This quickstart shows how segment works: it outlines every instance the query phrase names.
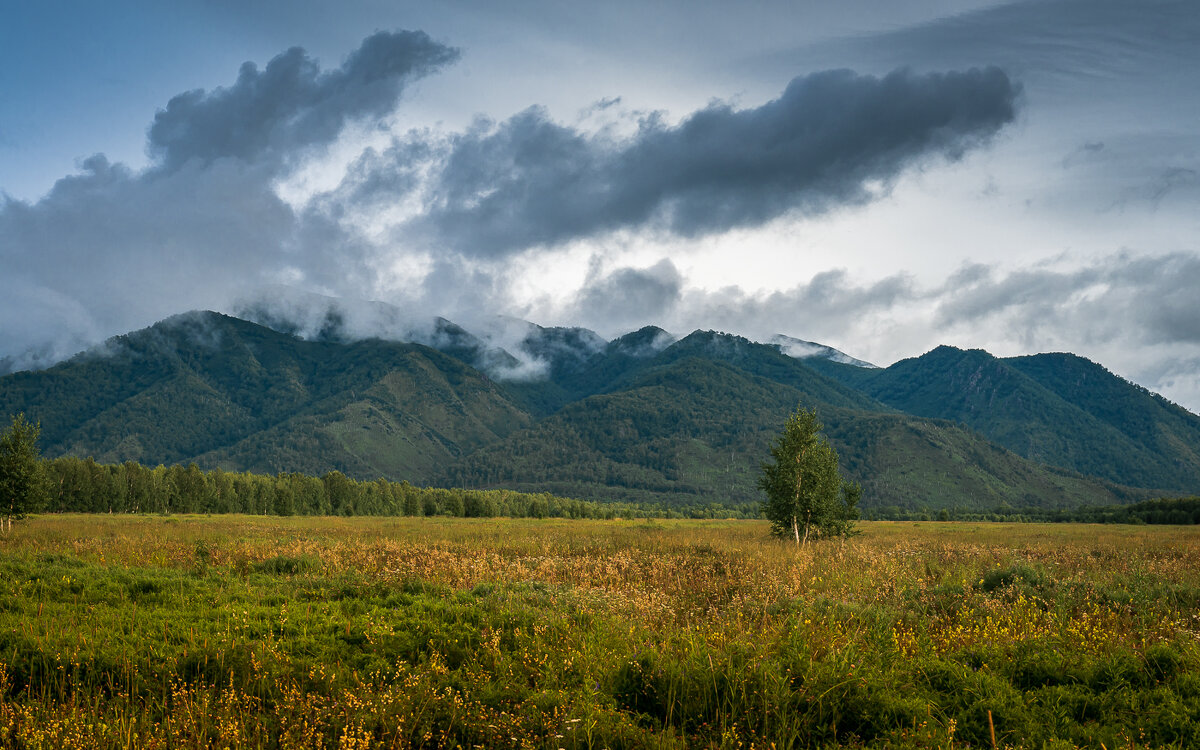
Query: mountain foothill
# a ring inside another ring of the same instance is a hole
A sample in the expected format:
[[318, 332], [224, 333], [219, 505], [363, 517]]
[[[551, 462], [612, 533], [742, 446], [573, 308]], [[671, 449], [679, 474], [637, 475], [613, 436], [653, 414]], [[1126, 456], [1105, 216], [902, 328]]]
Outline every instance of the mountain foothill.
[[699, 330], [678, 338], [653, 325], [608, 341], [586, 328], [549, 328], [507, 319], [504, 343], [440, 318], [412, 333], [351, 334], [336, 315], [312, 331], [260, 312], [240, 318], [211, 312], [189, 312], [114, 339], [45, 370], [14, 372], [0, 377], [0, 414], [23, 413], [40, 423], [42, 455], [92, 457], [101, 463], [195, 464], [202, 469], [321, 475], [336, 470], [352, 478], [406, 480], [414, 485], [544, 492], [590, 500], [653, 503], [669, 507], [756, 507], [760, 466], [785, 419], [798, 406], [816, 409], [846, 475], [863, 486], [863, 508], [923, 509], [1060, 508], [1122, 504], [1164, 495], [1195, 494], [1200, 486], [1200, 417], [1080, 356], [1058, 353], [1007, 358], [945, 346], [882, 369], [820, 344], [780, 335], [765, 344], [727, 333]]

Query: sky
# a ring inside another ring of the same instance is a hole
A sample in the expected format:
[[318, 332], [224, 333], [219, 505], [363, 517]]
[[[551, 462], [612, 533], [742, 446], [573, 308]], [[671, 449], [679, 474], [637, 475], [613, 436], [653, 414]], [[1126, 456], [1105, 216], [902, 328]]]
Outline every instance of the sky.
[[765, 340], [776, 333], [819, 342], [883, 366], [945, 344], [1006, 355], [1072, 351], [1200, 413], [1200, 43], [1200, 7], [1193, 1], [1038, 0], [1031, 2], [892, 0], [606, 3], [358, 0], [0, 2], [0, 358], [11, 368], [46, 366], [105, 339], [194, 308], [237, 313], [249, 304], [292, 304], [310, 294], [390, 303], [419, 321], [438, 314], [472, 329], [502, 314], [548, 325], [583, 325], [608, 338], [652, 323], [680, 335], [702, 327]]

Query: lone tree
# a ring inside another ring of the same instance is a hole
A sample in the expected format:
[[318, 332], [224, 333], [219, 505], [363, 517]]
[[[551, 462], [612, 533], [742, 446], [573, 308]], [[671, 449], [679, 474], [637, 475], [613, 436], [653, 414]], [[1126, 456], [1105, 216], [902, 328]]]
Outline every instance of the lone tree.
[[39, 452], [36, 444], [40, 433], [40, 425], [28, 423], [23, 413], [13, 417], [11, 426], [0, 436], [0, 510], [6, 523], [6, 531], [11, 531], [12, 521], [24, 518], [27, 513], [40, 509], [46, 501], [48, 495], [43, 467], [39, 459]]
[[818, 420], [815, 411], [801, 408], [791, 415], [771, 451], [773, 462], [763, 463], [759, 486], [768, 497], [763, 504], [763, 512], [771, 523], [772, 533], [778, 536], [793, 536], [798, 546], [806, 545], [810, 534], [845, 537], [853, 533], [853, 525], [858, 516], [857, 503], [861, 495], [861, 488], [856, 483], [846, 482], [839, 475], [837, 453], [820, 433], [823, 426]]

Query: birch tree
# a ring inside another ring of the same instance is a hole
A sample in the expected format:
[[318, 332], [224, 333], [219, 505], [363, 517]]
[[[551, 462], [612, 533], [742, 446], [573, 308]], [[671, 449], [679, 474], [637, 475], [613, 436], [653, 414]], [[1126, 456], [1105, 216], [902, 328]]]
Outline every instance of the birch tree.
[[21, 413], [12, 418], [12, 424], [0, 437], [0, 512], [7, 531], [11, 530], [12, 521], [24, 518], [26, 514], [40, 509], [48, 498], [44, 472], [36, 443], [40, 433], [40, 425], [29, 423]]
[[798, 409], [789, 418], [771, 450], [772, 461], [763, 463], [758, 487], [768, 496], [761, 506], [775, 536], [792, 536], [798, 546], [805, 546], [811, 535], [847, 535], [851, 532], [860, 490], [856, 485], [844, 483], [839, 475], [837, 453], [821, 433], [822, 426], [813, 410]]

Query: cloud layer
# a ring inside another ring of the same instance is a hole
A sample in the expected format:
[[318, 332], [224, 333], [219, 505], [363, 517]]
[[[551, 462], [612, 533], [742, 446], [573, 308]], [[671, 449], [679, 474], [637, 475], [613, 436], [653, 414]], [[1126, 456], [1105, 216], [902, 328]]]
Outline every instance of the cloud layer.
[[[669, 261], [650, 268], [622, 268], [594, 276], [579, 296], [557, 315], [587, 319], [596, 300], [607, 300], [629, 320], [646, 316], [677, 332], [699, 327], [735, 331], [765, 341], [777, 333], [803, 335], [868, 360], [888, 362], [897, 350], [912, 356], [943, 342], [974, 348], [986, 341], [998, 356], [1043, 351], [1071, 351], [1093, 359], [1138, 382], [1147, 383], [1191, 409], [1200, 403], [1200, 371], [1195, 366], [1200, 333], [1200, 257], [1187, 251], [1152, 255], [1117, 254], [1083, 262], [1062, 259], [1029, 267], [972, 264], [959, 268], [936, 285], [922, 284], [902, 272], [866, 284], [841, 269], [822, 272], [788, 290], [754, 293], [735, 287], [714, 291], [693, 289]], [[621, 296], [619, 288], [640, 291]]]
[[[1200, 17], [1192, 0], [1086, 0], [971, 2], [947, 15], [942, 4], [765, 4], [731, 10], [675, 1], [649, 10], [621, 3], [561, 14], [521, 2], [498, 16], [487, 2], [380, 10], [377, 3], [302, 7], [273, 1], [167, 34], [143, 33], [196, 15], [164, 5], [137, 25], [104, 25], [121, 13], [73, 14], [74, 30], [47, 11], [43, 34], [22, 34], [30, 14], [17, 11], [9, 54], [14, 109], [0, 126], [3, 164], [57, 163], [64, 149], [85, 155], [104, 146], [36, 202], [0, 198], [0, 367], [49, 364], [101, 339], [194, 307], [230, 311], [264, 284], [396, 304], [399, 328], [440, 313], [475, 331], [496, 311], [549, 324], [586, 325], [611, 336], [652, 322], [682, 334], [697, 326], [762, 337], [781, 332], [827, 343], [883, 364], [945, 342], [1011, 354], [1064, 348], [1200, 409], [1198, 153]], [[452, 31], [465, 53], [416, 32], [367, 32], [397, 21]], [[258, 65], [229, 57], [231, 46], [254, 50]], [[175, 94], [196, 78], [226, 85]], [[21, 192], [20, 171], [9, 166], [0, 176]], [[128, 167], [144, 145], [147, 161]]]
[[327, 144], [337, 137], [349, 120], [387, 115], [394, 108], [405, 86], [412, 80], [431, 73], [458, 58], [458, 51], [439, 44], [420, 31], [380, 32], [366, 38], [339, 68], [325, 72], [302, 48], [294, 47], [272, 59], [261, 72], [253, 62], [244, 63], [233, 86], [212, 91], [194, 90], [175, 96], [156, 115], [148, 133], [149, 149], [160, 169], [172, 173], [190, 162], [206, 166], [219, 159], [232, 158], [245, 162], [284, 162], [303, 154], [305, 147]]
[[301, 49], [292, 49], [271, 60], [262, 72], [247, 62], [233, 86], [208, 92], [195, 90], [174, 98], [157, 115], [148, 135], [153, 164], [137, 173], [98, 154], [82, 161], [80, 173], [60, 179], [43, 199], [32, 204], [0, 196], [0, 320], [0, 357], [7, 357], [10, 367], [45, 366], [104, 338], [194, 307], [221, 307], [240, 287], [335, 267], [348, 246], [338, 232], [316, 253], [319, 223], [309, 223], [310, 238], [300, 237], [301, 220], [273, 187], [292, 161], [333, 142], [348, 122], [375, 119], [393, 110], [405, 85], [455, 59], [457, 53], [419, 32], [377, 33], [369, 37], [339, 67], [325, 72]]
[[408, 174], [416, 152], [433, 159], [420, 213], [400, 228], [406, 238], [416, 234], [427, 247], [490, 258], [621, 230], [653, 230], [687, 238], [761, 225], [793, 210], [811, 217], [841, 206], [864, 204], [878, 197], [904, 169], [933, 157], [955, 158], [986, 141], [1014, 118], [1019, 87], [997, 68], [920, 75], [901, 69], [879, 78], [837, 69], [795, 78], [779, 98], [758, 107], [740, 110], [724, 103], [712, 104], [672, 126], [657, 116], [644, 117], [633, 137], [617, 138], [605, 133], [591, 134], [552, 122], [545, 111], [534, 107], [500, 124], [485, 122], [436, 149], [420, 148], [410, 140], [397, 146], [385, 160], [364, 163], [365, 171], [355, 177], [357, 199], [365, 198], [362, 187], [380, 185], [382, 175]]
[[[95, 154], [35, 204], [4, 198], [0, 208], [0, 259], [6, 271], [0, 282], [0, 353], [12, 367], [44, 365], [98, 340], [191, 308], [225, 309], [250, 286], [282, 282], [312, 291], [423, 304], [422, 314], [464, 312], [455, 299], [479, 306], [473, 316], [512, 309], [505, 259], [535, 248], [552, 249], [615, 231], [689, 238], [763, 224], [789, 212], [811, 215], [876, 199], [904, 169], [933, 158], [953, 158], [986, 141], [1013, 118], [1019, 89], [999, 68], [919, 75], [902, 69], [880, 78], [833, 70], [795, 78], [779, 98], [749, 109], [716, 102], [670, 125], [662, 114], [643, 116], [625, 136], [561, 125], [535, 106], [499, 124], [483, 120], [462, 133], [410, 132], [382, 151], [364, 150], [337, 187], [298, 203], [282, 200], [277, 187], [336, 142], [350, 124], [380, 122], [396, 109], [408, 84], [455, 61], [460, 53], [418, 32], [374, 33], [338, 67], [325, 69], [301, 48], [288, 49], [261, 68], [246, 62], [230, 87], [180, 93], [157, 113], [148, 131], [149, 166], [139, 172]], [[669, 261], [649, 269], [616, 273], [583, 293], [579, 310], [588, 317], [641, 325], [681, 291], [681, 277]], [[417, 270], [398, 280], [393, 269], [406, 263]]]
[[1104, 342], [1127, 338], [1127, 344], [1200, 344], [1200, 257], [1190, 253], [1173, 253], [1149, 257], [1120, 254], [1068, 270], [1039, 268], [1025, 269], [1002, 275], [987, 266], [968, 267], [952, 278], [941, 294], [936, 322], [940, 328], [965, 327], [988, 322], [1002, 322], [1012, 333], [1013, 338], [1028, 343], [1078, 340]]

